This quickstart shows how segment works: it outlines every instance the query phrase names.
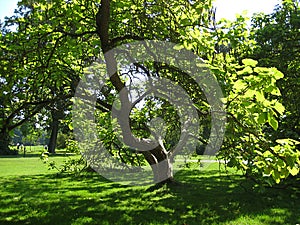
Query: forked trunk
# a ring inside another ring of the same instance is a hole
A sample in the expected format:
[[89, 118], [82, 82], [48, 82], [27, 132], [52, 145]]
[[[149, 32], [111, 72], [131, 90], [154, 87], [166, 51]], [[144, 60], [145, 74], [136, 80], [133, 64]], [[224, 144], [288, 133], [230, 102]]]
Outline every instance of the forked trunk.
[[160, 145], [158, 147], [150, 151], [144, 152], [142, 152], [145, 158], [150, 165], [152, 169], [153, 174], [155, 183], [168, 183], [173, 181], [173, 166], [172, 161], [168, 155], [169, 154], [165, 151], [163, 149]]

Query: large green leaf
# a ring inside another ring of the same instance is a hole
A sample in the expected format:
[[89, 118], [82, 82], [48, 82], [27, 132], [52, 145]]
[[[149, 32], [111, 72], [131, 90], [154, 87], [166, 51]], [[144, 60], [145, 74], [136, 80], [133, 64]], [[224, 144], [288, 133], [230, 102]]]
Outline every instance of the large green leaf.
[[275, 118], [274, 116], [269, 116], [268, 119], [268, 121], [271, 127], [275, 130], [279, 129], [278, 128], [278, 122]]
[[256, 65], [259, 63], [255, 60], [251, 59], [244, 59], [243, 58], [242, 63], [247, 66], [256, 67]]

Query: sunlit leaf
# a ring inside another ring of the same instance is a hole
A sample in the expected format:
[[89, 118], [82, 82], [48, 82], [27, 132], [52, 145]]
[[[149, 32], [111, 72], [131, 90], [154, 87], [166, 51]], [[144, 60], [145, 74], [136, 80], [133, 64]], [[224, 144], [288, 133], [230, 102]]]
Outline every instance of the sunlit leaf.
[[243, 58], [242, 63], [247, 66], [256, 67], [256, 65], [259, 63], [255, 60], [251, 59], [244, 59]]

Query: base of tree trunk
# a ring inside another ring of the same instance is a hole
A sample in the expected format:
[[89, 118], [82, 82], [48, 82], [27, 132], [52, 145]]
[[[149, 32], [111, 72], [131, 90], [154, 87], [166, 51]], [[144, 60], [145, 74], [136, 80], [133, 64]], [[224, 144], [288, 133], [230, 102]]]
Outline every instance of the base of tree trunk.
[[90, 165], [86, 167], [82, 170], [85, 172], [90, 173], [96, 173], [96, 172]]
[[3, 130], [0, 134], [0, 155], [17, 155], [18, 153], [18, 151], [16, 150], [10, 150], [9, 144], [10, 142], [10, 137], [8, 133], [9, 132], [3, 132]]
[[16, 150], [0, 150], [0, 155], [18, 155], [18, 151]]
[[177, 181], [172, 177], [170, 178], [169, 178], [154, 185], [147, 189], [149, 191], [153, 191], [159, 189], [164, 186], [166, 185], [166, 186], [170, 187], [177, 186], [181, 185], [181, 183]]

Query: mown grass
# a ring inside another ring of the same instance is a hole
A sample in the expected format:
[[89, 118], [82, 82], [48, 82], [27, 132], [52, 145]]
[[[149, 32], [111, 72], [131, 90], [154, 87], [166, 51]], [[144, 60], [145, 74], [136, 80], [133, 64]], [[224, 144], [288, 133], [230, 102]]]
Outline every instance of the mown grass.
[[[133, 187], [122, 185], [108, 181], [96, 173], [85, 173], [78, 176], [58, 175], [52, 171], [48, 171], [46, 167], [36, 156], [24, 158], [20, 157], [0, 158], [0, 224], [6, 225], [19, 224], [37, 224], [42, 225], [55, 224], [59, 225], [112, 224], [195, 224], [225, 224], [230, 225], [245, 224], [291, 224], [295, 225], [300, 223], [300, 193], [293, 189], [268, 189], [263, 193], [252, 191], [250, 183], [237, 175], [221, 173], [217, 170], [218, 164], [213, 164], [204, 170], [199, 170], [194, 168], [182, 170], [176, 174], [176, 178], [181, 184], [166, 186], [153, 190], [148, 186]], [[52, 159], [60, 161], [64, 160], [64, 156], [57, 156]]]

